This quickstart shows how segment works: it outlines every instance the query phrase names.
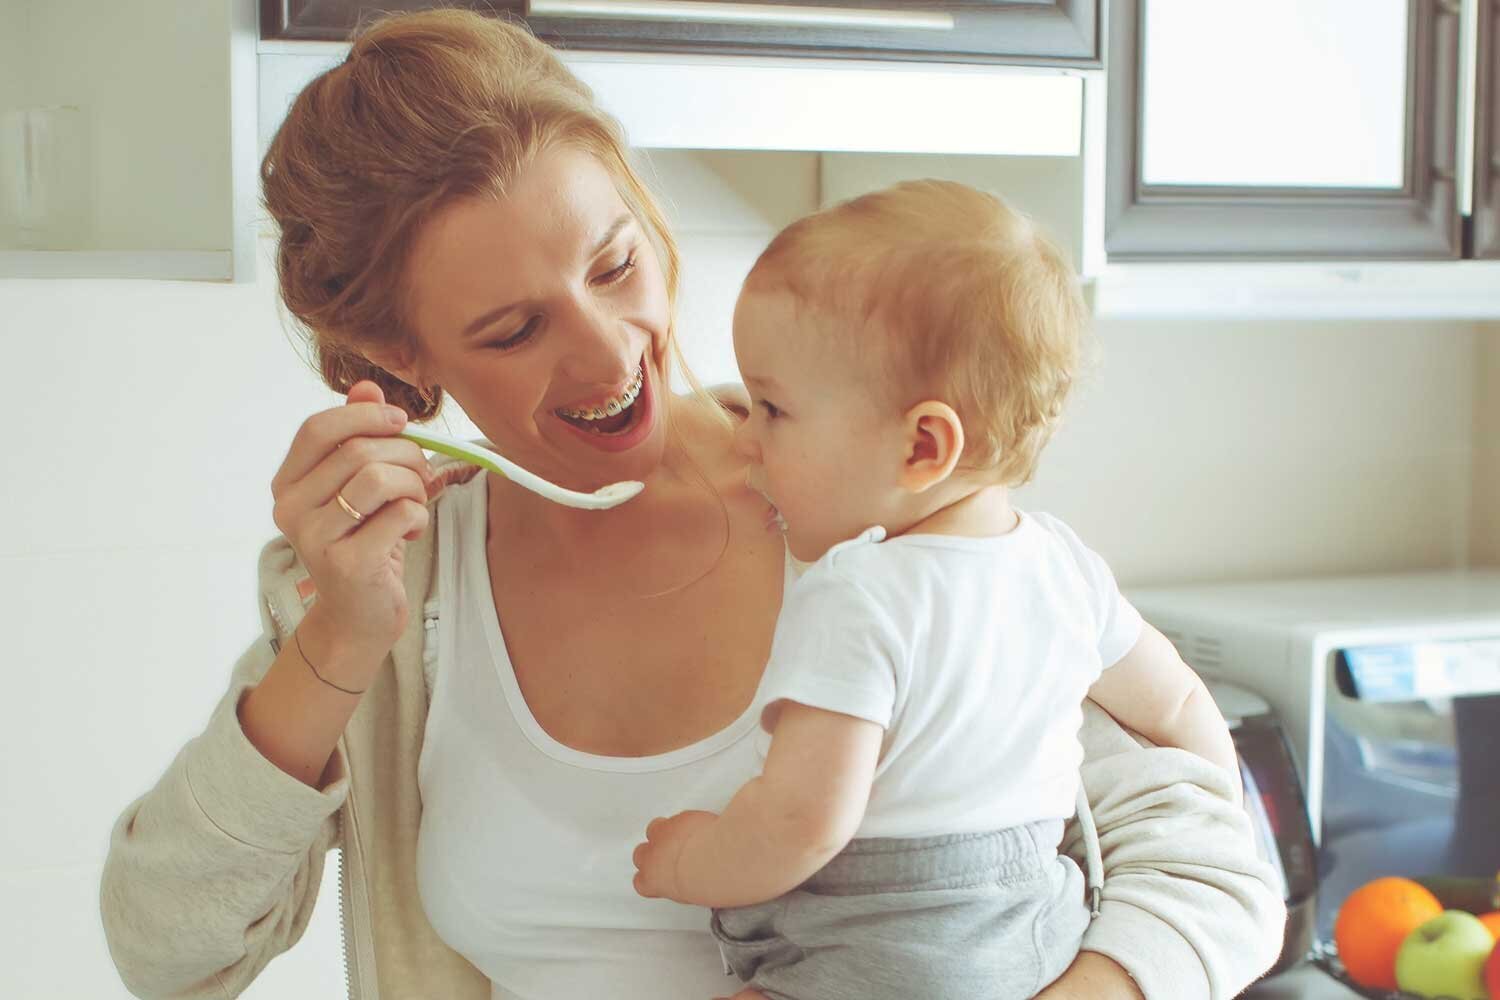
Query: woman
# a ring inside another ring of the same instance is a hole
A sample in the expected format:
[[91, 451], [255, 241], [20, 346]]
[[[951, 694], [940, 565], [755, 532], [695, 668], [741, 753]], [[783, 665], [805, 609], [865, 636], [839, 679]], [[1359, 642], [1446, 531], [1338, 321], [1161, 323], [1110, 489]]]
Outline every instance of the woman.
[[[235, 996], [306, 928], [328, 848], [340, 847], [350, 993], [364, 997], [706, 998], [726, 988], [702, 912], [634, 894], [630, 852], [650, 816], [721, 806], [755, 768], [753, 703], [790, 561], [729, 443], [733, 417], [700, 390], [681, 398], [669, 392], [678, 259], [658, 209], [629, 166], [619, 131], [548, 49], [514, 26], [450, 10], [385, 19], [362, 33], [347, 59], [301, 93], [262, 165], [267, 204], [282, 229], [278, 273], [285, 303], [310, 331], [326, 382], [349, 400], [304, 422], [272, 484], [279, 530], [261, 557], [264, 636], [245, 653], [209, 726], [116, 824], [101, 889], [105, 930], [122, 979], [140, 996]], [[1049, 1000], [1228, 997], [1269, 965], [1279, 946], [1281, 912], [1226, 775], [1177, 751], [1140, 748], [1098, 711], [1088, 715], [1085, 775], [1106, 863], [1103, 905], [1075, 965], [1044, 994]], [[648, 484], [642, 496], [609, 513], [570, 511], [451, 462], [434, 466], [397, 430], [434, 415], [448, 391], [501, 451], [548, 479], [579, 490], [632, 478]]]

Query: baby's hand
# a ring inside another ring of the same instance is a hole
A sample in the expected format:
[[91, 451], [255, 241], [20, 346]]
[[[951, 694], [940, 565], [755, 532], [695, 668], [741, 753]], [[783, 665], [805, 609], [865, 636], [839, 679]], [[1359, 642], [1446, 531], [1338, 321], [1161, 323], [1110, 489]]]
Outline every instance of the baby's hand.
[[693, 837], [713, 824], [717, 818], [716, 814], [704, 811], [685, 811], [669, 818], [654, 818], [646, 828], [646, 841], [635, 848], [633, 858], [637, 871], [633, 881], [635, 890], [645, 898], [668, 898], [683, 902], [684, 888], [679, 881], [680, 860], [686, 846]]

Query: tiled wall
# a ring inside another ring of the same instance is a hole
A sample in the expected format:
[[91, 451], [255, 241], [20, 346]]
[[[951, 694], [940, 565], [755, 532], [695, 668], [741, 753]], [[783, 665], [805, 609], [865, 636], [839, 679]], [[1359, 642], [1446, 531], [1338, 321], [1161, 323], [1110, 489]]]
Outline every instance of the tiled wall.
[[[279, 322], [269, 262], [263, 261], [258, 282], [239, 286], [141, 282], [0, 282], [0, 329], [6, 346], [8, 459], [0, 500], [10, 530], [0, 542], [0, 602], [20, 639], [5, 668], [9, 696], [0, 701], [0, 797], [9, 818], [0, 835], [0, 986], [5, 1000], [123, 999], [97, 923], [97, 881], [110, 823], [203, 724], [237, 653], [255, 634], [254, 556], [273, 531], [269, 481], [304, 416], [336, 402], [303, 363]], [[1084, 385], [1024, 504], [1061, 513], [1132, 582], [1451, 566], [1468, 559], [1475, 461], [1492, 507], [1500, 492], [1499, 431], [1500, 333], [1458, 324], [1290, 323], [1103, 323], [1100, 367]], [[680, 324], [691, 361], [708, 381], [734, 377], [727, 322], [737, 283], [774, 229], [820, 201], [904, 174], [940, 172], [984, 182], [985, 161], [676, 153], [651, 157], [671, 203], [686, 265]], [[326, 1000], [342, 991], [335, 896], [328, 886], [304, 943], [273, 963], [246, 995], [253, 1000]], [[1067, 228], [1068, 204], [1049, 204], [1047, 176], [1067, 164], [1016, 161], [996, 174], [1018, 202]], [[1500, 555], [1496, 531], [1475, 529], [1477, 555]], [[473, 433], [455, 410], [448, 431]], [[1482, 360], [1490, 392], [1473, 375]]]

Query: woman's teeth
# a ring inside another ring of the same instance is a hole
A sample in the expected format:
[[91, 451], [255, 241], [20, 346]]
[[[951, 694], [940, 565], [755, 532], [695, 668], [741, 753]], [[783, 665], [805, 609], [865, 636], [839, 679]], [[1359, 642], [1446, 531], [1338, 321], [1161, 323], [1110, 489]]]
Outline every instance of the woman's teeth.
[[639, 396], [643, 385], [644, 373], [643, 367], [638, 367], [634, 376], [623, 392], [619, 396], [609, 400], [597, 407], [580, 409], [560, 408], [556, 410], [559, 415], [571, 419], [591, 422], [604, 420], [617, 416], [630, 408]]

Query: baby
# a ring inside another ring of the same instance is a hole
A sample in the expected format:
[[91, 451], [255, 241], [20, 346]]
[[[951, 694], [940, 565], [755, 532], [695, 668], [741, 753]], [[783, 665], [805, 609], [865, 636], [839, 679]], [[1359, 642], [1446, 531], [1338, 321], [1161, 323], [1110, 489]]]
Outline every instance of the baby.
[[786, 594], [757, 699], [770, 740], [762, 773], [739, 790], [721, 814], [690, 812], [652, 822], [635, 854], [637, 892], [715, 908], [711, 924], [730, 971], [772, 1000], [1031, 998], [1072, 964], [1089, 919], [1082, 874], [1056, 847], [1079, 794], [1081, 703], [1086, 696], [1153, 742], [1193, 751], [1238, 774], [1228, 729], [1200, 680], [1121, 595], [1109, 567], [1058, 518], [1013, 508], [1008, 491], [1030, 479], [1077, 370], [1088, 313], [1066, 258], [1025, 218], [998, 198], [955, 183], [920, 180], [869, 194], [800, 220], [775, 237], [745, 281], [734, 317], [734, 350], [753, 405], [736, 444], [752, 464], [751, 481], [779, 510], [792, 556], [812, 564]]

